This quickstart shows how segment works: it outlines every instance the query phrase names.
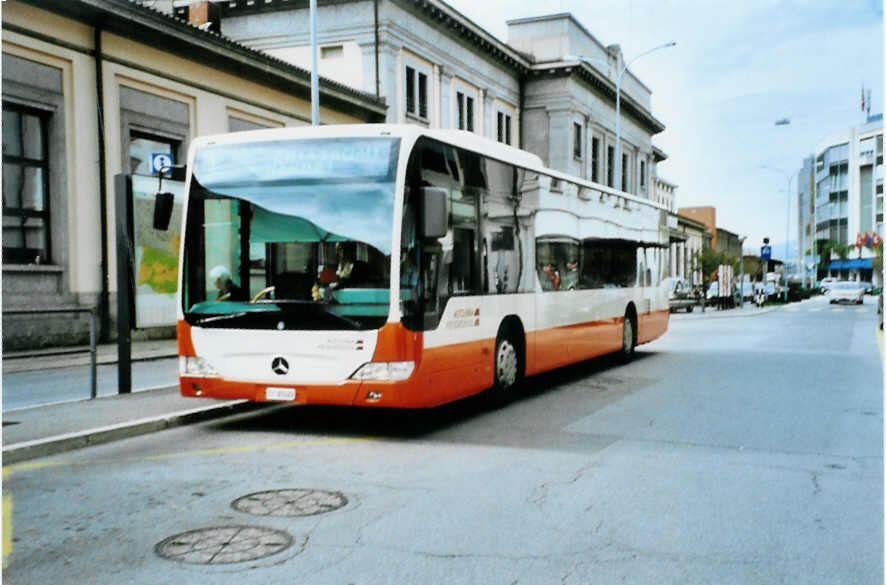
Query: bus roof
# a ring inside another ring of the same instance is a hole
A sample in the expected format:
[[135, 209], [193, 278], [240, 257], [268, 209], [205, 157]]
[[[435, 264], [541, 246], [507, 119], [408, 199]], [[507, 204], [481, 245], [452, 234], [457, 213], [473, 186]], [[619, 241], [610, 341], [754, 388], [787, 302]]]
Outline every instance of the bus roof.
[[209, 145], [294, 139], [380, 136], [405, 138], [409, 144], [424, 136], [537, 172], [548, 175], [556, 179], [570, 182], [623, 198], [636, 203], [667, 211], [663, 205], [610, 187], [545, 167], [541, 158], [535, 154], [462, 130], [424, 128], [413, 124], [335, 124], [331, 125], [272, 128], [198, 137], [192, 142], [191, 149]]

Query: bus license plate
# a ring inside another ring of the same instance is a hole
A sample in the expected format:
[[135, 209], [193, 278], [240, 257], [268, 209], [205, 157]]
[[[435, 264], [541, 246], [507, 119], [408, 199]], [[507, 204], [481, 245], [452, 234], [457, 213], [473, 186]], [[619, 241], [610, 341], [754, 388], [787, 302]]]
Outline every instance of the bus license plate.
[[296, 391], [294, 388], [274, 387], [266, 387], [266, 400], [271, 401], [294, 401], [296, 396]]

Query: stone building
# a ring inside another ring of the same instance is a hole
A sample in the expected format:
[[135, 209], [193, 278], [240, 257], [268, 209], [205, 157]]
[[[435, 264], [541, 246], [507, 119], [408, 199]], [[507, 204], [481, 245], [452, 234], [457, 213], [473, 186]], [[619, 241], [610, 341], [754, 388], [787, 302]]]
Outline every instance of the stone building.
[[[218, 2], [177, 0], [11, 0], [3, 3], [4, 246], [3, 269], [4, 311], [98, 307], [102, 339], [113, 338], [117, 287], [114, 176], [130, 172], [144, 185], [157, 176], [151, 164], [162, 159], [182, 163], [191, 139], [206, 134], [310, 123], [309, 22], [306, 0], [229, 0]], [[435, 128], [459, 128], [535, 152], [551, 167], [650, 198], [657, 175], [656, 164], [667, 157], [651, 140], [665, 126], [651, 114], [651, 90], [624, 67], [624, 57], [616, 45], [604, 46], [568, 13], [508, 22], [508, 42], [503, 42], [439, 0], [319, 0], [320, 90], [321, 123], [407, 122]], [[72, 315], [5, 315], [2, 341], [6, 349], [86, 342], [88, 321]], [[171, 291], [152, 291], [136, 265], [135, 339], [172, 336]], [[623, 70], [621, 95], [623, 176], [614, 177], [616, 73]], [[177, 260], [155, 263], [168, 285], [177, 270]], [[176, 259], [174, 238], [168, 242], [168, 256]], [[148, 265], [136, 252], [135, 264]]]
[[[123, 0], [12, 0], [3, 3], [2, 75], [3, 167], [3, 309], [36, 311], [29, 315], [3, 315], [3, 346], [5, 350], [53, 344], [85, 343], [88, 339], [88, 319], [72, 314], [45, 314], [48, 308], [98, 308], [103, 338], [113, 336], [117, 289], [114, 175], [131, 172], [155, 186], [151, 162], [155, 157], [182, 163], [189, 143], [196, 136], [251, 128], [310, 124], [310, 77], [307, 71], [151, 8]], [[321, 81], [321, 120], [325, 123], [361, 123], [384, 120], [387, 105], [377, 97], [330, 80]], [[142, 285], [133, 301], [137, 314], [145, 313], [135, 337], [172, 337], [175, 315], [170, 294], [153, 295]], [[169, 256], [177, 259], [175, 242], [170, 240]]]
[[[362, 91], [376, 94], [390, 104], [385, 121], [414, 123], [429, 127], [463, 129], [537, 153], [548, 167], [650, 198], [656, 174], [656, 164], [667, 156], [652, 144], [652, 137], [666, 127], [651, 114], [651, 90], [627, 69], [621, 83], [622, 178], [614, 178], [616, 74], [624, 68], [624, 58], [618, 45], [604, 46], [569, 13], [508, 21], [508, 42], [502, 42], [449, 6], [436, 0], [319, 0], [317, 14], [320, 73]], [[218, 4], [221, 33], [235, 40], [305, 68], [311, 64], [308, 2], [227, 0]], [[184, 17], [191, 8], [186, 0], [176, 2], [176, 13]]]

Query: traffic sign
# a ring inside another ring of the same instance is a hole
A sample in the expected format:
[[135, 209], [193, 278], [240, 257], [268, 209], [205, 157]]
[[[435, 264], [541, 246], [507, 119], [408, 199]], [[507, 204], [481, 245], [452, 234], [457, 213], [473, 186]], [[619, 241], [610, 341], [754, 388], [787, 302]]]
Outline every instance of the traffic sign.
[[761, 251], [760, 256], [761, 260], [770, 260], [771, 258], [771, 246], [767, 245], [761, 247]]
[[[160, 173], [164, 167], [171, 167], [174, 163], [172, 155], [168, 153], [152, 153], [151, 158], [151, 165], [152, 173]], [[169, 175], [170, 171], [168, 169], [164, 175]]]

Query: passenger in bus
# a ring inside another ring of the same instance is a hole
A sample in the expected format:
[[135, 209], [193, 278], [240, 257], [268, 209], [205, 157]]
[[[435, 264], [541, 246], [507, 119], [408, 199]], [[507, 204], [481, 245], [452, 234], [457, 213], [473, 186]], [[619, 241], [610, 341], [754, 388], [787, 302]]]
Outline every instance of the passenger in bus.
[[230, 271], [224, 265], [218, 265], [210, 270], [209, 277], [214, 283], [214, 285], [218, 292], [215, 301], [238, 300], [245, 300], [241, 289], [234, 284]]
[[574, 290], [578, 287], [579, 277], [579, 264], [577, 260], [568, 261], [566, 267], [567, 268], [566, 273], [562, 280], [562, 285], [564, 290]]
[[541, 278], [543, 290], [560, 290], [561, 278], [559, 269], [550, 262], [543, 265], [542, 272], [545, 277]]

